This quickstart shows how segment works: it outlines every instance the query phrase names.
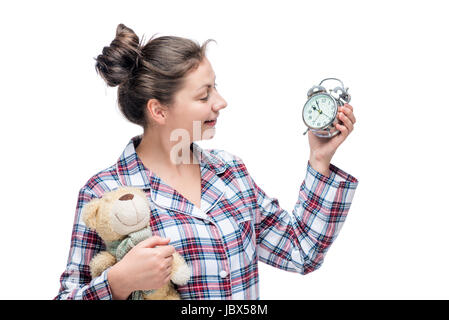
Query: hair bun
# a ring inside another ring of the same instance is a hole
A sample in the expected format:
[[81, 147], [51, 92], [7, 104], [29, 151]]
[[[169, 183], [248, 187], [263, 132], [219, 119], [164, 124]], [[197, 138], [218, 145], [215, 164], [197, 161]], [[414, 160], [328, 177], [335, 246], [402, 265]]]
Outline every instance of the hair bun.
[[138, 66], [141, 55], [141, 51], [138, 37], [133, 30], [127, 27], [123, 24], [118, 24], [116, 31], [116, 36], [109, 46], [103, 48], [102, 54], [95, 58], [96, 62], [95, 68], [100, 75], [106, 82], [109, 86], [113, 87], [125, 83], [129, 79], [133, 72]]

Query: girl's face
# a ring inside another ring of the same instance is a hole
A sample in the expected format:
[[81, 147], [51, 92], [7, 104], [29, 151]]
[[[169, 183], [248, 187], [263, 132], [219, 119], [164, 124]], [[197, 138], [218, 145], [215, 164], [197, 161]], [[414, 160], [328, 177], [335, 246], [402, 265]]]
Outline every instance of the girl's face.
[[[168, 109], [167, 126], [171, 131], [172, 140], [177, 141], [181, 135], [189, 135], [190, 142], [206, 139], [211, 139], [215, 133], [215, 126], [218, 120], [219, 111], [227, 106], [227, 102], [223, 99], [216, 89], [215, 78], [215, 74], [208, 59], [204, 58], [197, 68], [186, 75], [182, 89], [176, 93], [172, 107]], [[208, 120], [216, 120], [209, 124]]]

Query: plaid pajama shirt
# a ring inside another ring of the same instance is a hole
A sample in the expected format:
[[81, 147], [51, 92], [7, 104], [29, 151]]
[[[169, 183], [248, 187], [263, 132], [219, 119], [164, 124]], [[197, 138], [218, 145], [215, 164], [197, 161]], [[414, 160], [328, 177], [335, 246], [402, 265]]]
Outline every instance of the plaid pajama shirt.
[[358, 183], [357, 179], [331, 164], [330, 168], [331, 176], [327, 177], [314, 170], [308, 162], [305, 179], [300, 187], [298, 199], [291, 214], [280, 207], [277, 199], [267, 196], [252, 179], [241, 159], [225, 151], [213, 149], [201, 149], [195, 142], [191, 144], [191, 148], [199, 162], [202, 180], [201, 209], [194, 205], [143, 165], [135, 150], [143, 136], [139, 135], [132, 138], [121, 155], [117, 163], [90, 178], [79, 192], [67, 266], [60, 279], [61, 287], [55, 299], [113, 299], [107, 278], [109, 268], [96, 278], [91, 278], [88, 265], [93, 255], [106, 247], [95, 231], [87, 229], [80, 216], [83, 206], [93, 198], [101, 197], [104, 193], [122, 186], [140, 187], [148, 196], [151, 212], [150, 226], [154, 235], [171, 238], [170, 242], [192, 268], [192, 276], [186, 285], [175, 286], [183, 299], [259, 299], [258, 260], [286, 271], [307, 274], [319, 268], [329, 247], [338, 235], [349, 209]]

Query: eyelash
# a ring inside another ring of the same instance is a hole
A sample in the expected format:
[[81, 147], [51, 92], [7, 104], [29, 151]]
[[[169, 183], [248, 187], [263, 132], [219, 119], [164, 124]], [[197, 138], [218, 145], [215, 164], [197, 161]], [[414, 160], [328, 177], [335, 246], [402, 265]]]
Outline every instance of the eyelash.
[[[204, 98], [199, 99], [202, 101], [207, 101], [209, 98], [209, 94]], [[216, 82], [214, 85], [214, 88], [216, 88], [218, 84]]]

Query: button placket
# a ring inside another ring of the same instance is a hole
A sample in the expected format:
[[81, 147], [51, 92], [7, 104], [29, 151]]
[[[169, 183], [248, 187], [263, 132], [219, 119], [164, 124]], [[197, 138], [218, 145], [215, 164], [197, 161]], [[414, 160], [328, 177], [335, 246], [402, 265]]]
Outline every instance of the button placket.
[[226, 270], [230, 270], [229, 257], [229, 253], [227, 252], [225, 244], [224, 245], [223, 240], [221, 237], [217, 237], [221, 234], [220, 229], [216, 224], [216, 222], [211, 220], [208, 220], [210, 223], [212, 229], [214, 229], [214, 233], [217, 232], [217, 235], [216, 239], [219, 239], [224, 249], [224, 253], [226, 257], [226, 259], [225, 260], [221, 260], [221, 268], [222, 268], [218, 274], [223, 280], [226, 287], [227, 286], [228, 286], [230, 290], [230, 294], [232, 295], [232, 290], [230, 287], [230, 281], [229, 272]]
[[223, 277], [223, 279], [227, 277], [228, 276], [228, 272], [225, 270], [221, 270], [219, 274], [222, 279]]

